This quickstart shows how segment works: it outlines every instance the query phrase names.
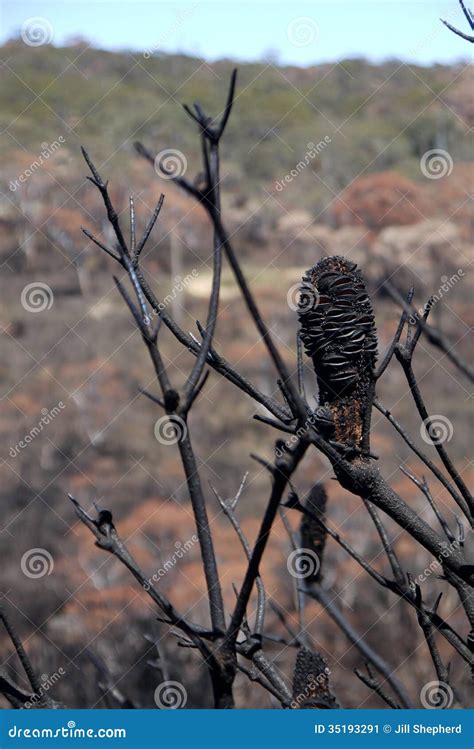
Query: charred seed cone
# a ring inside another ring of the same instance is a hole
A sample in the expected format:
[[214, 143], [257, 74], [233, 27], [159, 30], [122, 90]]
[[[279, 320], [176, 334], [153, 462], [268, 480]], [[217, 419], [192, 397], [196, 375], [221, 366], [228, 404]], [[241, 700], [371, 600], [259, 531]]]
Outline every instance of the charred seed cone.
[[307, 354], [312, 360], [318, 383], [320, 406], [328, 406], [332, 413], [334, 424], [334, 440], [346, 446], [361, 450], [363, 429], [368, 395], [372, 382], [377, 353], [377, 340], [373, 310], [362, 275], [356, 264], [341, 256], [331, 256], [321, 260], [304, 275], [300, 292], [298, 315], [301, 327], [300, 334]]
[[295, 709], [335, 709], [340, 707], [330, 689], [329, 680], [329, 670], [323, 657], [318, 653], [303, 647], [298, 650], [293, 680], [292, 699], [291, 706]]

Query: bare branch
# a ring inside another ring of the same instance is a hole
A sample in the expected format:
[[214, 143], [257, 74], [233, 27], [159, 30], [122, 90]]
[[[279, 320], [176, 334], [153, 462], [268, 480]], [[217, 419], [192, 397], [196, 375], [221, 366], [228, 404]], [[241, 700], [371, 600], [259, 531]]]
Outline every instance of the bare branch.
[[443, 333], [428, 323], [420, 316], [412, 304], [408, 304], [400, 293], [389, 280], [385, 280], [382, 285], [384, 286], [392, 298], [399, 303], [407, 314], [415, 319], [417, 324], [421, 329], [429, 342], [434, 346], [440, 349], [463, 374], [472, 382], [474, 382], [474, 372], [468, 365], [455, 351], [452, 344]]
[[447, 538], [451, 543], [455, 541], [455, 538], [442, 514], [441, 513], [434, 500], [431, 493], [425, 477], [424, 476], [421, 482], [416, 476], [403, 466], [400, 466], [400, 470], [422, 491], [429, 503]]
[[370, 689], [376, 693], [387, 705], [393, 709], [400, 709], [400, 705], [395, 702], [391, 697], [384, 692], [380, 683], [376, 678], [368, 663], [366, 664], [367, 676], [357, 668], [354, 669], [355, 675]]
[[[440, 19], [445, 26], [449, 29], [455, 34], [463, 39], [472, 43], [474, 42], [474, 35], [469, 35], [461, 31], [455, 27], [445, 20]], [[466, 6], [463, 1], [464, 0], [459, 0], [464, 15], [467, 20], [471, 30], [474, 30], [474, 22], [472, 12]]]

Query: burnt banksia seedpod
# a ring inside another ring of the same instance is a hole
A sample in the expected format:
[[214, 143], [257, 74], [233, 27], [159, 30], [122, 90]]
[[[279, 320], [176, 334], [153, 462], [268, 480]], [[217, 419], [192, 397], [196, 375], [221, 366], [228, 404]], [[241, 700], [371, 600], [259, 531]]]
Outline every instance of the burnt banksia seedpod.
[[[312, 575], [305, 578], [306, 583], [310, 584], [318, 582], [321, 576], [322, 563], [326, 539], [326, 532], [313, 518], [305, 514], [303, 514], [300, 526], [300, 535], [302, 548], [311, 550], [317, 556], [319, 563], [316, 567]], [[325, 513], [327, 501], [327, 495], [323, 484], [318, 483], [313, 486], [304, 503], [305, 508], [312, 513], [323, 520]]]
[[329, 686], [329, 670], [325, 661], [321, 655], [302, 646], [298, 651], [294, 672], [291, 707], [295, 709], [337, 709], [339, 705]]
[[298, 315], [301, 326], [300, 333], [307, 355], [312, 359], [319, 387], [319, 403], [330, 408], [333, 416], [335, 441], [343, 445], [361, 450], [364, 420], [368, 414], [368, 399], [373, 380], [373, 372], [377, 355], [377, 338], [372, 307], [361, 273], [357, 268], [356, 264], [341, 256], [330, 256], [322, 259], [303, 276], [298, 308]]

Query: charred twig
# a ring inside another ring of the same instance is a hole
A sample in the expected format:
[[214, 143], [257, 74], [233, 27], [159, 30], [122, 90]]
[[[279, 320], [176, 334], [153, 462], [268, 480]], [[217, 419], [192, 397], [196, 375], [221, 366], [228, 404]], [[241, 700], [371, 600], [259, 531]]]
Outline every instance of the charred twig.
[[282, 431], [288, 434], [295, 434], [296, 428], [292, 428], [284, 424], [278, 422], [268, 417], [259, 414], [255, 414], [253, 417], [255, 420], [270, 426], [280, 431]]
[[205, 629], [190, 622], [182, 616], [178, 612], [167, 598], [153, 586], [130, 554], [116, 531], [111, 512], [107, 510], [100, 510], [96, 518], [94, 518], [86, 512], [74, 497], [68, 495], [78, 519], [92, 532], [96, 539], [96, 545], [114, 556], [131, 572], [142, 588], [165, 615], [170, 623], [193, 639], [197, 637], [212, 641], [219, 634]]
[[[375, 373], [375, 378], [378, 380], [386, 370], [392, 359], [404, 328], [408, 315], [408, 311], [404, 308], [398, 324], [397, 329], [390, 345], [381, 363]], [[414, 295], [414, 287], [412, 287], [407, 296], [407, 305], [410, 306]]]
[[[449, 29], [455, 34], [463, 39], [472, 43], [474, 42], [474, 35], [469, 35], [463, 32], [455, 27], [445, 20], [440, 19], [445, 26]], [[464, 15], [467, 20], [470, 27], [471, 31], [474, 30], [474, 18], [472, 13], [470, 9], [464, 4], [463, 0], [459, 0]]]
[[[216, 236], [224, 250], [247, 307], [273, 362], [275, 367], [294, 403], [299, 404], [300, 415], [306, 410], [291, 379], [285, 364], [261, 315], [253, 295], [250, 290], [221, 218], [220, 211], [215, 209], [215, 195], [219, 188], [219, 183], [215, 181], [215, 175], [212, 171], [212, 146], [217, 146], [226, 126], [233, 105], [237, 73], [235, 69], [232, 74], [223, 115], [218, 126], [211, 125], [211, 119], [205, 116], [200, 107], [195, 107], [194, 113], [188, 106], [184, 107], [187, 113], [199, 126], [203, 136], [211, 143], [211, 152], [203, 147], [203, 159], [206, 177], [206, 186], [202, 189], [198, 189], [184, 177], [168, 175], [185, 191], [201, 203], [206, 210], [212, 222]], [[135, 144], [138, 153], [146, 158], [150, 163], [155, 164], [155, 160], [149, 150], [141, 144]]]
[[[387, 579], [371, 567], [369, 563], [344, 540], [340, 535], [321, 520], [315, 513], [310, 511], [301, 504], [296, 496], [293, 496], [288, 504], [291, 508], [308, 515], [314, 520], [319, 523], [329, 536], [334, 540], [379, 584], [407, 602], [413, 607], [416, 605], [410, 590], [406, 585], [400, 586], [397, 582]], [[434, 611], [428, 612], [433, 625], [457, 651], [467, 663], [474, 663], [474, 659], [470, 652], [466, 644], [458, 634]]]
[[165, 615], [165, 621], [168, 625], [172, 625], [186, 634], [201, 654], [208, 668], [212, 683], [215, 703], [216, 708], [233, 707], [233, 701], [231, 687], [235, 672], [229, 672], [227, 662], [220, 661], [219, 654], [219, 642], [223, 632], [215, 629], [210, 631], [193, 624], [179, 614], [169, 600], [165, 597], [146, 579], [144, 574], [130, 554], [118, 535], [114, 526], [111, 513], [106, 510], [100, 511], [96, 520], [89, 515], [74, 498], [70, 496], [77, 516], [96, 537], [96, 545], [112, 554], [124, 564], [158, 607]]
[[[305, 597], [303, 591], [299, 589], [295, 579], [294, 587], [295, 587], [296, 600], [299, 622], [299, 640], [302, 646], [309, 646], [308, 633], [305, 624]], [[293, 532], [283, 508], [280, 507], [280, 516], [286, 531], [288, 535], [293, 552], [297, 554], [299, 548], [303, 548], [304, 545], [302, 541], [298, 546], [298, 534]]]
[[395, 418], [391, 412], [379, 402], [375, 399], [374, 405], [387, 419], [394, 427], [406, 443], [412, 450], [416, 454], [435, 476], [446, 489], [460, 507], [466, 512], [467, 507], [462, 497], [438, 468], [417, 446], [407, 433]]
[[3, 606], [0, 606], [0, 619], [12, 643], [34, 693], [38, 695], [42, 693], [42, 688], [41, 681], [35, 671], [19, 637], [6, 612]]
[[19, 687], [10, 679], [4, 675], [0, 675], [0, 692], [8, 701], [14, 709], [23, 709], [33, 702], [35, 695], [24, 690]]
[[370, 689], [376, 693], [387, 705], [393, 709], [400, 709], [400, 705], [395, 702], [390, 696], [385, 693], [380, 683], [376, 678], [369, 664], [366, 664], [367, 676], [357, 668], [354, 669], [355, 675]]
[[405, 580], [405, 576], [401, 568], [401, 566], [396, 554], [390, 541], [386, 530], [375, 507], [373, 507], [371, 503], [365, 500], [363, 500], [365, 506], [376, 528], [378, 534], [380, 538], [393, 573], [395, 580], [401, 585], [403, 585]]
[[[244, 487], [246, 479], [248, 474], [246, 473], [237, 493], [233, 499], [226, 501], [222, 499], [217, 491], [211, 484], [211, 488], [222, 510], [230, 522], [235, 531], [244, 550], [247, 560], [250, 560], [252, 553], [251, 547], [236, 516], [235, 511]], [[257, 607], [254, 631], [257, 636], [261, 638], [263, 631], [265, 612], [266, 597], [264, 583], [259, 575], [256, 579], [257, 595]]]
[[[407, 693], [402, 684], [393, 676], [391, 667], [376, 653], [372, 649], [350, 624], [336, 605], [333, 596], [323, 589], [321, 582], [322, 563], [326, 536], [326, 530], [313, 518], [303, 513], [300, 529], [299, 537], [302, 548], [309, 549], [315, 553], [319, 561], [315, 574], [305, 576], [302, 580], [298, 592], [301, 597], [308, 596], [317, 600], [349, 640], [380, 673], [386, 678], [401, 701], [403, 707], [409, 708], [413, 706]], [[306, 499], [306, 506], [310, 513], [314, 513], [318, 518], [323, 519], [326, 503], [326, 496], [323, 485], [316, 484]], [[294, 549], [297, 547], [290, 527], [285, 523], [286, 528]], [[384, 538], [386, 530], [382, 527]]]
[[14, 681], [5, 674], [0, 674], [0, 693], [9, 701], [13, 708], [18, 709], [38, 708], [39, 709], [57, 709], [62, 706], [49, 696], [35, 670], [24, 648], [20, 637], [17, 633], [14, 627], [2, 604], [0, 606], [0, 621], [3, 625], [11, 641], [31, 687], [32, 692], [26, 690], [14, 683]]
[[259, 574], [259, 567], [267, 544], [268, 538], [287, 484], [291, 476], [306, 452], [309, 443], [299, 440], [293, 449], [289, 449], [284, 456], [276, 461], [273, 473], [273, 483], [271, 493], [258, 535], [237, 600], [226, 635], [226, 640], [228, 647], [232, 647], [235, 642], [242, 623], [255, 581]]
[[[121, 263], [126, 270], [134, 288], [141, 311], [137, 310], [125, 289], [117, 279], [118, 287], [132, 315], [146, 345], [161, 388], [165, 408], [175, 431], [196, 524], [207, 587], [212, 627], [214, 631], [224, 634], [225, 628], [224, 606], [217, 565], [204, 496], [187, 424], [188, 412], [202, 386], [200, 379], [208, 356], [217, 315], [220, 281], [221, 262], [220, 258], [221, 252], [220, 243], [214, 238], [214, 271], [207, 323], [208, 329], [183, 393], [179, 393], [172, 388], [157, 344], [158, 327], [152, 331], [146, 311], [145, 293], [142, 288], [139, 271], [132, 261], [119, 224], [118, 218], [109, 196], [107, 187], [85, 151], [84, 155], [93, 175], [92, 182], [96, 185], [102, 195], [109, 219], [117, 239]], [[233, 707], [232, 684], [235, 673], [235, 653], [226, 652], [225, 662], [221, 662], [213, 656], [211, 674], [217, 707]], [[214, 198], [216, 207], [219, 205], [218, 198]]]
[[[118, 705], [122, 709], [137, 709], [137, 704], [122, 693], [103, 659], [96, 653], [89, 648], [85, 648], [85, 653], [91, 661], [102, 680], [97, 682], [103, 698], [108, 708], [112, 709]], [[112, 697], [113, 701], [109, 699]]]
[[420, 489], [428, 501], [446, 536], [449, 542], [452, 543], [456, 540], [447, 523], [434, 500], [425, 477], [423, 477], [421, 481], [412, 473], [408, 469], [403, 466], [400, 466], [400, 470]]
[[321, 527], [325, 533], [335, 540], [374, 580], [384, 587], [392, 588], [389, 580], [376, 571], [369, 563], [342, 538], [338, 532], [334, 530], [323, 521], [321, 517], [301, 504], [297, 496], [293, 494], [287, 504], [287, 506], [300, 512], [309, 517]]
[[[411, 586], [415, 602], [415, 606], [417, 613], [418, 622], [423, 632], [437, 676], [438, 681], [449, 684], [449, 669], [445, 667], [442, 661], [434, 636], [433, 626], [431, 618], [426, 614], [423, 603], [420, 585], [411, 583]], [[441, 593], [433, 609], [436, 610], [438, 606], [441, 595]]]
[[[399, 344], [395, 350], [395, 354], [401, 365], [411, 391], [416, 406], [428, 434], [432, 439], [433, 444], [440, 457], [447, 471], [451, 477], [465, 501], [468, 507], [467, 517], [471, 523], [474, 510], [474, 506], [472, 497], [466, 485], [449, 456], [444, 446], [443, 441], [435, 438], [437, 436], [431, 434], [433, 425], [427, 410], [416, 379], [412, 366], [412, 359], [417, 340], [417, 332], [415, 332], [412, 338], [404, 345]], [[417, 331], [421, 330], [417, 327]]]
[[432, 345], [440, 349], [455, 366], [472, 382], [474, 382], [474, 372], [464, 360], [457, 353], [454, 349], [452, 344], [443, 333], [428, 323], [417, 311], [411, 303], [407, 303], [402, 295], [391, 282], [387, 278], [382, 284], [392, 298], [403, 308], [407, 315], [416, 321], [416, 325]]
[[256, 682], [261, 686], [280, 702], [282, 707], [288, 707], [291, 694], [285, 695], [276, 689], [265, 677], [265, 676], [254, 667], [249, 669], [239, 662], [237, 668], [239, 671], [246, 675], [251, 682]]
[[373, 667], [377, 669], [391, 687], [400, 700], [402, 707], [409, 709], [414, 707], [414, 706], [404, 686], [393, 674], [393, 669], [378, 653], [373, 650], [359, 633], [355, 630], [335, 603], [334, 596], [331, 592], [324, 590], [321, 584], [317, 584], [304, 589], [304, 594], [319, 602], [322, 606], [327, 614], [331, 617], [348, 639], [354, 646]]

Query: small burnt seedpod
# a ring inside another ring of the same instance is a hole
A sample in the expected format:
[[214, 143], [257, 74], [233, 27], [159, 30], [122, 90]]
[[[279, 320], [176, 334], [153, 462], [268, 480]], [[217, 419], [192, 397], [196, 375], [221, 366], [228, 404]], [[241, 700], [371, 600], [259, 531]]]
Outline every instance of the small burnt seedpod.
[[377, 354], [377, 338], [372, 307], [362, 275], [356, 264], [341, 256], [323, 257], [303, 278], [298, 313], [301, 326], [300, 334], [306, 353], [312, 360], [319, 386], [319, 403], [329, 406], [333, 414], [335, 429], [335, 440], [345, 446], [361, 450], [364, 419], [371, 416], [366, 411], [368, 395], [373, 381], [373, 375]]
[[296, 660], [293, 680], [292, 699], [291, 708], [296, 709], [338, 709], [339, 705], [337, 700], [331, 691], [329, 683], [329, 670], [324, 659], [319, 653], [312, 651], [302, 646], [298, 651]]

